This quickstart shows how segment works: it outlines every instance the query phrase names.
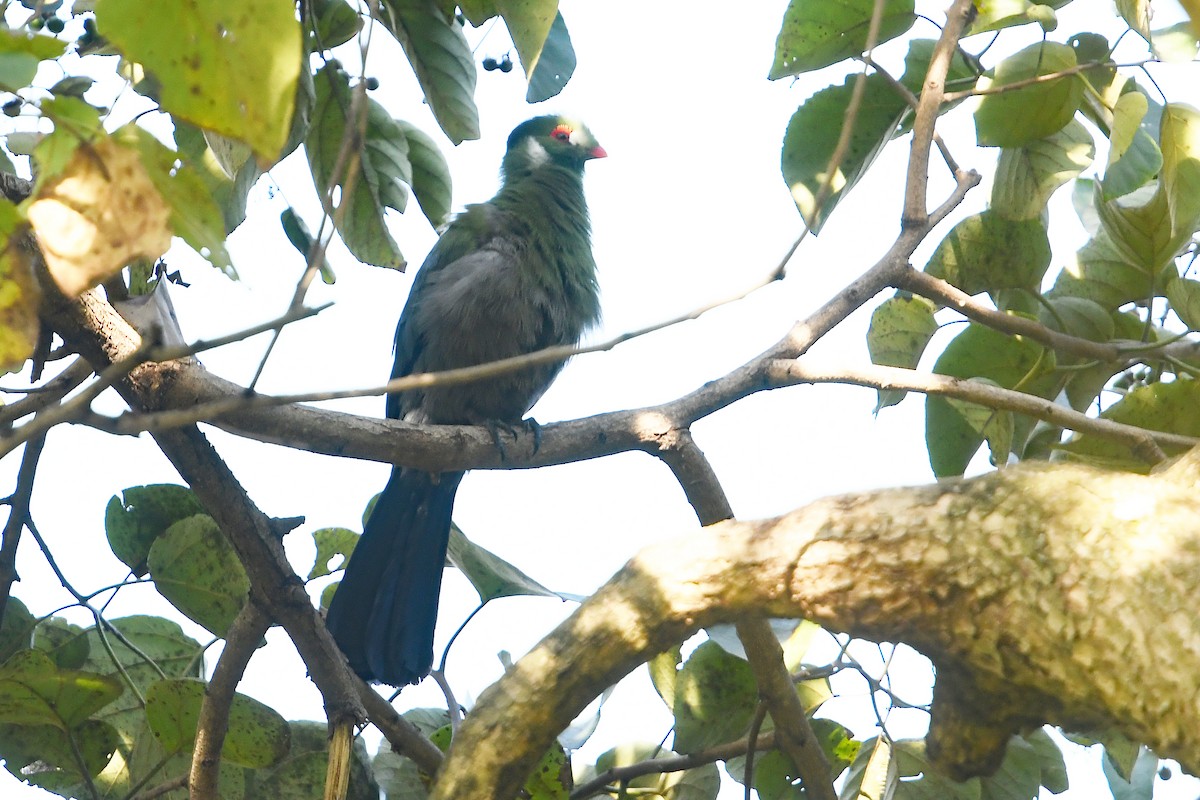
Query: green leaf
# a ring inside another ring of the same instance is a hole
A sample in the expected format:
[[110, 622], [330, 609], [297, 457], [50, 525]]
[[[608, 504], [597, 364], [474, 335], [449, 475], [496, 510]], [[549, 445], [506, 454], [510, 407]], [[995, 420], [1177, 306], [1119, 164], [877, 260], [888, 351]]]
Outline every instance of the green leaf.
[[275, 0], [247, 0], [235, 4], [217, 3], [163, 4], [155, 7], [155, 25], [146, 25], [146, 6], [139, 0], [97, 0], [96, 19], [99, 32], [131, 60], [141, 64], [159, 79], [162, 108], [199, 126], [250, 144], [261, 166], [273, 164], [283, 148], [289, 133], [302, 57], [301, 30], [292, 4]]
[[[1083, 95], [1083, 82], [1076, 74], [983, 96], [975, 115], [977, 142], [981, 146], [1020, 147], [1058, 132], [1069, 123], [1078, 109]], [[1053, 74], [1076, 66], [1075, 51], [1067, 45], [1051, 42], [1043, 42], [1028, 47], [1005, 59], [996, 67], [994, 79], [980, 79], [979, 88], [998, 89], [1039, 76]]]
[[1158, 770], [1159, 760], [1153, 752], [1143, 746], [1138, 753], [1136, 761], [1131, 769], [1127, 780], [1119, 774], [1107, 756], [1102, 761], [1103, 772], [1114, 800], [1152, 800], [1154, 793], [1154, 779]]
[[971, 36], [981, 33], [999, 30], [1005, 28], [1034, 23], [1043, 24], [1047, 8], [1050, 12], [1067, 4], [1071, 0], [1054, 0], [1047, 4], [1035, 4], [1025, 0], [986, 0], [977, 4], [978, 13], [973, 20], [966, 35]]
[[[271, 798], [303, 800], [323, 797], [328, 765], [328, 726], [325, 722], [305, 721], [288, 722], [291, 746], [286, 756], [268, 770], [256, 770], [250, 773], [253, 781], [247, 792], [247, 798]], [[362, 738], [358, 736], [354, 743], [350, 765], [349, 789], [345, 800], [379, 800], [379, 787], [372, 773], [371, 761]], [[389, 800], [400, 800], [400, 796], [388, 793]], [[396, 755], [397, 759], [413, 764], [410, 760]]]
[[[715, 764], [710, 763], [700, 767], [676, 772], [654, 773], [633, 778], [625, 784], [631, 797], [646, 797], [655, 800], [715, 800], [720, 789], [720, 774]], [[635, 743], [622, 745], [605, 752], [598, 758], [595, 766], [583, 770], [582, 782], [613, 768], [627, 766], [645, 761], [672, 758], [675, 753], [652, 744]]]
[[567, 756], [562, 746], [555, 741], [547, 751], [532, 772], [524, 785], [524, 789], [531, 800], [567, 800], [572, 784], [570, 766]]
[[1185, 21], [1151, 32], [1151, 39], [1152, 51], [1155, 57], [1162, 61], [1170, 63], [1185, 63], [1196, 59], [1199, 43], [1197, 37], [1197, 30], [1190, 23]]
[[151, 181], [171, 208], [170, 224], [174, 232], [198, 253], [231, 278], [237, 278], [225, 245], [225, 221], [201, 176], [187, 164], [177, 165], [178, 154], [165, 146], [144, 129], [130, 123], [113, 134], [116, 140], [139, 151], [142, 163]]
[[[1001, 466], [1006, 464], [1012, 451], [1014, 432], [1014, 417], [1011, 411], [1000, 409], [994, 409], [952, 397], [946, 397], [946, 401], [970, 430], [988, 444], [992, 463]], [[982, 378], [971, 378], [967, 380], [989, 385], [996, 385], [993, 381]]]
[[461, 12], [473, 27], [480, 27], [483, 23], [499, 14], [495, 0], [463, 0], [458, 5]]
[[0, 89], [14, 93], [29, 86], [33, 82], [40, 61], [57, 58], [64, 55], [66, 44], [48, 36], [27, 36], [19, 32], [4, 29], [0, 29]]
[[1039, 321], [1051, 329], [1074, 336], [1100, 342], [1108, 341], [1115, 336], [1115, 323], [1109, 311], [1095, 301], [1078, 297], [1062, 296], [1046, 298], [1045, 304], [1039, 311]]
[[0, 663], [4, 662], [15, 652], [29, 648], [34, 631], [36, 621], [20, 599], [10, 596], [5, 607], [2, 623], [0, 627]]
[[57, 667], [65, 669], [79, 669], [86, 664], [90, 650], [90, 644], [84, 635], [84, 629], [59, 617], [51, 617], [40, 621], [34, 632], [34, 649], [44, 652], [51, 657]]
[[1162, 154], [1157, 144], [1147, 131], [1144, 121], [1149, 105], [1145, 95], [1136, 90], [1121, 95], [1114, 107], [1110, 134], [1110, 149], [1107, 168], [1100, 184], [1100, 198], [1106, 201], [1121, 197], [1145, 185], [1158, 174], [1162, 166]]
[[[288, 240], [303, 257], [306, 261], [312, 254], [315, 240], [309, 228], [293, 207], [289, 206], [280, 214], [280, 223]], [[317, 268], [325, 285], [333, 285], [336, 281], [336, 276], [329, 264], [323, 251], [318, 256]]]
[[385, 0], [382, 5], [385, 12], [382, 20], [402, 46], [411, 64], [435, 118], [449, 139], [455, 144], [479, 137], [478, 112], [474, 102], [476, 75], [474, 60], [461, 28], [452, 14], [445, 11], [437, 0]]
[[[938, 41], [931, 39], [911, 39], [904, 59], [905, 69], [899, 81], [916, 96], [920, 96]], [[974, 88], [979, 78], [978, 69], [966, 60], [961, 49], [956, 49], [946, 73], [945, 83], [946, 89], [952, 91], [966, 91]], [[901, 125], [895, 136], [910, 132], [913, 120], [912, 109], [906, 109]], [[938, 114], [942, 115], [960, 104], [962, 100], [944, 103], [939, 107]]]
[[[862, 53], [868, 45], [867, 38], [874, 5], [873, 0], [847, 0], [835, 3], [818, 3], [807, 0], [790, 0], [777, 38], [774, 61], [768, 77], [773, 80], [825, 67]], [[906, 32], [916, 20], [913, 0], [886, 0], [876, 45], [897, 37]]]
[[995, 173], [991, 199], [991, 211], [1000, 216], [1015, 221], [1039, 219], [1054, 192], [1063, 185], [1072, 180], [1091, 164], [1095, 151], [1093, 139], [1085, 126], [1076, 120], [1072, 120], [1063, 129], [1047, 138], [1031, 142], [1023, 147], [1002, 149]]
[[411, 123], [395, 119], [396, 124], [403, 133], [408, 145], [408, 157], [411, 167], [411, 180], [410, 185], [423, 213], [434, 228], [439, 229], [449, 221], [452, 199], [452, 181], [448, 164], [433, 139]]
[[858, 181], [878, 156], [891, 137], [908, 107], [883, 76], [872, 74], [864, 78], [866, 86], [845, 157], [832, 178], [829, 192], [820, 207], [815, 206], [818, 195], [829, 176], [826, 171], [844, 123], [846, 110], [851, 98], [856, 77], [849, 78], [846, 83], [820, 90], [802, 104], [789, 121], [782, 150], [781, 163], [783, 178], [806, 223], [814, 232], [818, 232], [831, 211]]
[[898, 780], [898, 771], [891, 742], [886, 737], [875, 737], [860, 744], [856, 756], [850, 765], [848, 773], [839, 797], [844, 798], [889, 798], [894, 797]]
[[105, 529], [109, 544], [114, 554], [139, 577], [146, 574], [146, 560], [153, 542], [177, 521], [202, 513], [203, 508], [189, 487], [169, 484], [153, 484], [127, 488], [118, 496], [114, 494], [107, 506], [105, 516]]
[[[873, 311], [867, 335], [867, 345], [872, 363], [915, 370], [925, 349], [938, 327], [934, 317], [936, 306], [930, 301], [922, 297], [897, 295], [884, 301]], [[906, 394], [902, 390], [879, 390], [875, 412], [900, 402]]]
[[[761, 800], [772, 798], [783, 798], [801, 800], [805, 797], [801, 786], [795, 783], [800, 777], [789, 759], [778, 750], [771, 750], [756, 756], [753, 765], [753, 786]], [[854, 761], [862, 744], [853, 740], [853, 734], [839, 723], [826, 719], [810, 719], [816, 739], [830, 766], [829, 780], [834, 781]], [[744, 785], [746, 781], [746, 756], [739, 756], [725, 761], [726, 772], [735, 780]], [[764, 726], [764, 730], [771, 730], [770, 724]]]
[[962, 219], [940, 242], [925, 268], [927, 273], [945, 280], [969, 294], [1007, 289], [1022, 289], [1036, 291], [1051, 259], [1051, 251], [1046, 230], [1040, 219], [1010, 220], [990, 210]]
[[0, 723], [0, 754], [8, 771], [18, 779], [67, 797], [87, 796], [64, 790], [83, 782], [85, 777], [80, 770], [80, 760], [89, 777], [98, 775], [109, 762], [119, 743], [119, 735], [113, 727], [102, 721], [89, 719], [85, 720], [69, 732], [51, 725], [26, 725]]
[[[94, 716], [109, 723], [122, 734], [122, 756], [128, 764], [134, 757], [134, 748], [145, 731], [145, 717], [141, 698], [148, 687], [164, 676], [198, 676], [203, 670], [203, 651], [199, 643], [184, 634], [178, 624], [162, 618], [149, 616], [133, 616], [110, 621], [121, 636], [91, 628], [84, 632], [91, 648], [86, 668], [115, 680], [131, 681], [138, 693], [128, 692]], [[113, 662], [114, 656], [120, 666]]]
[[[1022, 391], [1044, 398], [1054, 392], [1056, 383], [1053, 373], [1055, 362], [1053, 356], [1035, 343], [1019, 337], [1011, 337], [980, 325], [970, 324], [949, 343], [934, 365], [934, 372], [959, 378], [984, 378], [1002, 387], [1012, 389], [1020, 386]], [[985, 438], [946, 398], [930, 395], [926, 399], [926, 442], [932, 469], [937, 477], [959, 476], [963, 473]], [[1033, 421], [1018, 416], [1014, 421], [1014, 451], [1019, 454]]]
[[[1200, 384], [1193, 380], [1181, 378], [1169, 383], [1160, 382], [1134, 388], [1119, 401], [1101, 412], [1102, 418], [1150, 430], [1167, 432], [1200, 438], [1200, 416], [1194, 412], [1200, 401]], [[1061, 448], [1076, 460], [1108, 468], [1147, 473], [1152, 465], [1138, 455], [1129, 444], [1100, 438], [1085, 433], [1076, 435]], [[1163, 451], [1170, 455], [1177, 455], [1185, 449], [1161, 444]]]
[[1141, 745], [1131, 740], [1122, 733], [1113, 728], [1105, 728], [1063, 733], [1066, 738], [1075, 743], [1085, 747], [1100, 744], [1104, 747], [1105, 760], [1117, 773], [1123, 779], [1128, 781], [1142, 749]]
[[1174, 278], [1166, 284], [1166, 294], [1172, 310], [1188, 326], [1189, 330], [1200, 330], [1200, 281], [1189, 279]]
[[1130, 264], [1112, 243], [1107, 233], [1102, 230], [1076, 253], [1075, 263], [1067, 266], [1059, 273], [1054, 286], [1049, 293], [1049, 297], [1076, 297], [1092, 300], [1107, 310], [1112, 311], [1129, 302], [1148, 298], [1155, 292], [1156, 284], [1152, 278], [1140, 269]]
[[1184, 104], [1170, 103], [1164, 108], [1161, 119], [1161, 141], [1163, 157], [1161, 187], [1165, 192], [1174, 239], [1189, 239], [1200, 225], [1200, 111]]
[[[287, 721], [270, 707], [240, 693], [235, 695], [230, 708], [228, 730], [221, 752], [222, 758], [246, 767], [263, 768], [277, 763], [289, 753], [291, 734]], [[179, 678], [159, 681], [151, 685], [146, 692], [146, 717], [157, 739], [167, 752], [180, 752], [192, 749], [201, 706], [206, 690], [206, 682], [197, 679]]]
[[1138, 33], [1149, 42], [1151, 37], [1149, 26], [1151, 14], [1151, 6], [1149, 0], [1116, 0], [1116, 9], [1132, 30]]
[[59, 669], [45, 652], [37, 650], [23, 650], [16, 653], [0, 666], [0, 722], [35, 725], [53, 725], [64, 731], [76, 727], [93, 714], [121, 696], [125, 686], [118, 680], [92, 672]]
[[753, 716], [757, 702], [757, 689], [752, 670], [746, 661], [731, 655], [714, 642], [709, 641], [699, 646], [682, 665], [676, 676], [673, 709], [675, 717], [674, 749], [682, 753], [693, 753], [711, 746], [731, 741], [745, 733]]
[[542, 47], [541, 55], [534, 70], [528, 77], [527, 103], [538, 103], [558, 95], [572, 76], [576, 66], [576, 55], [565, 22], [560, 11], [556, 16]]
[[[344, 528], [325, 528], [313, 532], [312, 536], [317, 550], [313, 566], [305, 580], [310, 580], [332, 574], [334, 570], [343, 569], [361, 535]], [[331, 569], [328, 562], [336, 556], [341, 556], [342, 559], [337, 566]]]
[[485, 549], [471, 542], [456, 525], [452, 525], [447, 552], [448, 560], [464, 574], [478, 593], [482, 603], [501, 597], [525, 595], [551, 597], [562, 597], [528, 576], [515, 566]]
[[[1057, 795], [1069, 788], [1069, 781], [1063, 753], [1058, 744], [1048, 734], [1045, 727], [1039, 727], [1019, 739], [1029, 744], [1037, 755], [1040, 771], [1040, 785]], [[1013, 741], [1019, 741], [1015, 737]]]
[[150, 574], [159, 592], [181, 612], [216, 635], [223, 636], [247, 600], [249, 593], [249, 580], [232, 547], [212, 518], [202, 513], [173, 523], [151, 546], [147, 562]]
[[[86, 668], [122, 682], [131, 681], [137, 692], [129, 691], [93, 716], [110, 724], [119, 734], [118, 756], [95, 781], [109, 798], [126, 797], [137, 783], [167, 774], [180, 774], [189, 768], [190, 758], [183, 755], [170, 760], [158, 745], [147, 725], [142, 698], [147, 688], [165, 674], [169, 676], [198, 675], [203, 671], [203, 651], [199, 643], [184, 634], [178, 624], [158, 617], [136, 616], [111, 620], [110, 624], [120, 632], [122, 639], [110, 632], [103, 633], [92, 627], [83, 633], [91, 646]], [[237, 796], [227, 785], [237, 777], [222, 772], [221, 781], [222, 795], [237, 800]], [[114, 657], [122, 665], [120, 672], [113, 662]], [[73, 796], [86, 796], [86, 787]]]
[[[930, 763], [923, 740], [895, 740], [893, 750], [899, 776], [909, 779], [897, 782], [894, 800], [982, 800], [982, 791], [978, 778], [957, 782], [937, 772]], [[873, 742], [864, 743], [864, 750]]]
[[[341, 163], [343, 174], [337, 176], [336, 184], [344, 189], [335, 217], [341, 237], [354, 256], [365, 263], [383, 267], [403, 268], [404, 260], [385, 223], [384, 213], [387, 206], [402, 211], [406, 204], [407, 194], [404, 183], [412, 179], [408, 156], [407, 139], [403, 131], [378, 103], [366, 98], [366, 121], [362, 148], [355, 158], [338, 158], [345, 143], [359, 138], [346, 132], [358, 127], [360, 120], [348, 120], [346, 114], [352, 107], [350, 87], [346, 75], [328, 64], [316, 76], [315, 123], [309, 131], [305, 149], [318, 193], [324, 197], [335, 181], [334, 170]], [[347, 195], [344, 190], [351, 180], [354, 186]], [[353, 175], [346, 174], [347, 166], [355, 169]]]
[[1165, 180], [1160, 180], [1157, 189], [1148, 200], [1139, 205], [1141, 191], [1125, 198], [1103, 202], [1098, 197], [1096, 204], [1102, 226], [1112, 244], [1123, 259], [1149, 276], [1158, 276], [1176, 257], [1191, 238], [1191, 230], [1177, 229], [1174, 223], [1168, 191], [1164, 191]]
[[509, 33], [524, 67], [527, 78], [531, 77], [538, 64], [544, 44], [558, 13], [558, 0], [495, 0], [495, 4], [508, 29]]
[[82, 99], [84, 94], [96, 83], [94, 78], [86, 76], [67, 76], [56, 82], [50, 89], [50, 93], [56, 96], [71, 96]]
[[310, 0], [309, 7], [311, 14], [309, 21], [310, 29], [308, 34], [310, 45], [309, 49], [314, 52], [326, 51], [349, 41], [356, 36], [363, 26], [363, 21], [353, 6], [344, 0]]
[[674, 711], [676, 692], [676, 681], [679, 667], [682, 662], [681, 650], [680, 646], [676, 646], [653, 657], [647, 663], [650, 678], [656, 691], [668, 709]]

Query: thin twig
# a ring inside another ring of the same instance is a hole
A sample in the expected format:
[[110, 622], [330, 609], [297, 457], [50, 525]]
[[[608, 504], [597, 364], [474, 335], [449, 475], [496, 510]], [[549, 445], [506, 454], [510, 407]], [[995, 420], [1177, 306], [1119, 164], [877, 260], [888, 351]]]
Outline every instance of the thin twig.
[[1151, 464], [1159, 463], [1167, 457], [1161, 448], [1188, 449], [1200, 443], [1198, 438], [1151, 430], [1086, 415], [1040, 397], [999, 387], [986, 382], [925, 373], [895, 367], [875, 366], [847, 367], [841, 364], [824, 366], [807, 357], [802, 359], [776, 362], [769, 371], [772, 381], [779, 385], [814, 383], [842, 383], [887, 390], [910, 391], [955, 398], [991, 408], [1010, 410], [1042, 420], [1056, 426], [1125, 444], [1140, 458]]
[[584, 800], [605, 791], [606, 787], [627, 782], [644, 775], [677, 772], [746, 755], [752, 750], [760, 752], [775, 748], [775, 732], [769, 731], [758, 736], [756, 742], [752, 743], [746, 738], [690, 754], [657, 759], [652, 759], [621, 767], [611, 768], [574, 788], [570, 796], [571, 800]]
[[190, 407], [151, 412], [133, 412], [110, 418], [94, 415], [80, 416], [77, 421], [112, 433], [125, 434], [166, 430], [204, 421], [210, 421], [224, 414], [247, 409], [391, 394], [420, 389], [464, 384], [492, 378], [534, 366], [566, 360], [578, 355], [608, 351], [625, 342], [696, 319], [706, 313], [741, 299], [771, 283], [774, 279], [769, 277], [731, 296], [705, 304], [673, 318], [624, 333], [599, 343], [583, 346], [564, 345], [545, 348], [530, 353], [473, 366], [431, 373], [416, 373], [394, 379], [383, 385], [359, 389], [298, 393], [286, 395], [245, 394], [197, 404]]
[[944, 96], [944, 102], [953, 102], [971, 97], [993, 95], [1013, 91], [1035, 85], [1054, 81], [1099, 67], [1123, 68], [1138, 67], [1143, 67], [1152, 60], [1145, 60], [1124, 64], [1113, 64], [1109, 62], [1089, 62], [1062, 69], [1056, 72], [1033, 76], [997, 86], [991, 86], [982, 89], [976, 88], [954, 92], [947, 92]]

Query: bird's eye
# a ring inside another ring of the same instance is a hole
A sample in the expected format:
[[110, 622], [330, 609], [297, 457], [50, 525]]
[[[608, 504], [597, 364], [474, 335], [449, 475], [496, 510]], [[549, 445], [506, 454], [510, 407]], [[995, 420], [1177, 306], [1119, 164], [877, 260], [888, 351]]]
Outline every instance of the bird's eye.
[[551, 132], [551, 137], [560, 141], [569, 142], [571, 137], [571, 129], [565, 125], [558, 127]]

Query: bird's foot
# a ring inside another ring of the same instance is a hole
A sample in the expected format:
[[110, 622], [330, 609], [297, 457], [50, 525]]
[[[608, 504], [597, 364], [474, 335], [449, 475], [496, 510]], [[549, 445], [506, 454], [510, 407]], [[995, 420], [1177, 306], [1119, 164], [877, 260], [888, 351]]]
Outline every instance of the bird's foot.
[[495, 446], [500, 456], [501, 463], [507, 462], [507, 449], [500, 435], [502, 431], [508, 434], [515, 441], [522, 430], [531, 433], [534, 438], [533, 454], [536, 454], [540, 449], [542, 438], [541, 424], [532, 418], [527, 418], [517, 423], [512, 423], [500, 420], [490, 420], [486, 426], [491, 434]]

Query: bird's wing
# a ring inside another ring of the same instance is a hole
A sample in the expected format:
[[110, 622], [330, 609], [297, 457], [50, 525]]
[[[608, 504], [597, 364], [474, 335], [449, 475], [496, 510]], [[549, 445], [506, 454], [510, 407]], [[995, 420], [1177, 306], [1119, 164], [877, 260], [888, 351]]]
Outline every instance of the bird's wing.
[[[485, 252], [489, 241], [500, 236], [501, 214], [487, 204], [469, 205], [443, 233], [428, 254], [417, 273], [397, 326], [394, 343], [394, 360], [391, 379], [415, 373], [448, 368], [436, 355], [427, 352], [428, 342], [435, 341], [440, 326], [425, 310], [430, 297], [434, 297], [450, 283], [460, 283], [463, 277], [485, 266], [478, 255]], [[389, 395], [387, 399], [387, 416], [391, 418], [403, 417], [402, 395]]]

